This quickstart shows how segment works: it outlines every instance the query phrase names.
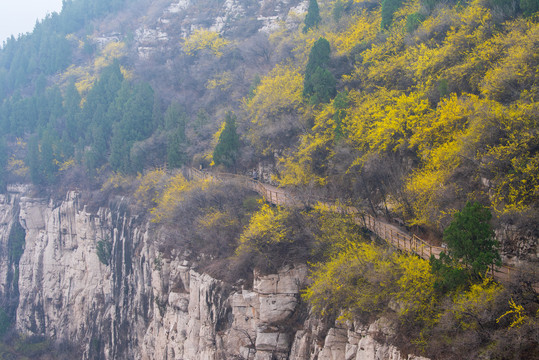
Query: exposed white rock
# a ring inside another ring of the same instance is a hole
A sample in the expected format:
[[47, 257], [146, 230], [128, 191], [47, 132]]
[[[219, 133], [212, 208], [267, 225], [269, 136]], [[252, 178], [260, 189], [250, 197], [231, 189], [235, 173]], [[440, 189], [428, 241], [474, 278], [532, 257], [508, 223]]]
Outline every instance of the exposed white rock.
[[107, 305], [112, 296], [111, 270], [99, 261], [96, 250], [97, 241], [105, 238], [108, 229], [92, 219], [96, 216], [79, 210], [77, 193], [69, 193], [65, 201], [56, 207], [52, 204], [41, 199], [36, 200], [24, 197], [20, 199], [20, 221], [26, 231], [25, 251], [19, 262], [19, 278], [20, 300], [17, 312], [17, 327], [25, 334], [43, 334], [59, 339], [71, 339], [77, 342], [86, 343], [90, 331], [87, 324], [93, 324], [104, 319], [107, 315], [106, 311], [96, 311]]
[[172, 3], [167, 9], [168, 12], [171, 13], [179, 13], [183, 10], [188, 8], [191, 3], [190, 0], [181, 0], [177, 2], [179, 3]]
[[135, 40], [139, 43], [151, 43], [168, 41], [168, 37], [167, 33], [159, 29], [153, 29], [145, 27], [136, 30], [135, 35]]
[[113, 34], [108, 34], [92, 38], [92, 42], [96, 45], [97, 45], [98, 49], [101, 50], [108, 44], [112, 42], [119, 42], [121, 38], [121, 34], [117, 33], [111, 33]]
[[[263, 26], [258, 30], [261, 32], [267, 33], [269, 34], [278, 30], [283, 22], [287, 29], [292, 29], [296, 28], [302, 24], [308, 7], [308, 1], [307, 0], [300, 2], [296, 7], [291, 7], [287, 13], [283, 13], [279, 11], [279, 6], [275, 6], [275, 12], [278, 14], [272, 15], [263, 14], [259, 15], [257, 19], [263, 23]], [[264, 6], [264, 2], [262, 2], [262, 9]], [[287, 4], [284, 1], [283, 6]]]
[[253, 287], [254, 291], [260, 294], [283, 294], [292, 295], [299, 294], [300, 290], [303, 286], [307, 277], [308, 271], [306, 265], [299, 265], [295, 267], [287, 267], [281, 270], [276, 274], [266, 275], [262, 276], [255, 274], [254, 284]]
[[345, 359], [346, 346], [348, 341], [348, 333], [347, 329], [330, 328], [324, 342], [324, 347], [319, 356], [320, 359], [336, 360], [341, 359]]
[[18, 193], [19, 194], [29, 193], [32, 186], [28, 184], [20, 184], [16, 183], [18, 184], [8, 184], [7, 186], [7, 190], [8, 194]]
[[257, 20], [262, 22], [263, 26], [259, 29], [259, 31], [265, 33], [270, 34], [276, 31], [280, 28], [280, 23], [281, 17], [276, 15], [274, 16], [259, 16], [258, 15]]
[[271, 295], [259, 296], [260, 306], [260, 321], [264, 323], [276, 323], [281, 322], [287, 319], [292, 315], [298, 304], [298, 300], [295, 296], [276, 294]]
[[261, 351], [266, 352], [288, 352], [290, 344], [289, 343], [288, 337], [286, 334], [279, 332], [266, 332], [266, 329], [263, 328], [257, 331], [256, 342], [256, 346], [257, 352]]
[[[84, 360], [99, 355], [104, 358], [209, 360], [241, 356], [246, 359], [387, 359], [404, 360], [396, 348], [376, 341], [371, 335], [379, 332], [391, 338], [396, 325], [385, 317], [370, 325], [346, 322], [329, 329], [318, 319], [309, 316], [303, 324], [296, 323], [297, 330], [290, 329], [290, 321], [298, 309], [301, 289], [304, 285], [308, 274], [306, 265], [282, 268], [277, 274], [262, 275], [255, 273], [252, 290], [234, 290], [220, 281], [195, 271], [180, 249], [175, 249], [166, 258], [155, 248], [155, 236], [146, 223], [138, 221], [136, 216], [129, 216], [125, 199], [113, 201], [111, 206], [90, 214], [79, 202], [79, 193], [69, 192], [65, 199], [57, 204], [47, 200], [16, 194], [0, 197], [0, 247], [5, 250], [10, 229], [17, 220], [26, 230], [25, 250], [19, 264], [20, 301], [17, 310], [17, 328], [24, 333], [45, 335], [58, 340], [67, 339], [84, 345]], [[112, 249], [109, 265], [102, 264], [97, 255], [98, 241], [111, 241]], [[9, 290], [6, 280], [10, 267], [4, 261], [0, 266], [2, 296]], [[99, 338], [99, 348], [94, 345]]]
[[236, 0], [225, 0], [223, 7], [223, 15], [216, 17], [214, 23], [209, 29], [213, 31], [221, 32], [225, 25], [229, 22], [240, 17], [245, 15], [245, 11], [240, 1]]

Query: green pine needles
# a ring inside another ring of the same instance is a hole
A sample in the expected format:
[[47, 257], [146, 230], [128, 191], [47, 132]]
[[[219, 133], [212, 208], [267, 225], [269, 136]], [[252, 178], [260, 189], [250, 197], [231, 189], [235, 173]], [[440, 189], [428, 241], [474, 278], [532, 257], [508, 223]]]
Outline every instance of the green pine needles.
[[477, 202], [467, 202], [464, 208], [455, 214], [452, 222], [445, 230], [443, 236], [448, 248], [447, 253], [441, 252], [439, 259], [431, 257], [432, 272], [437, 275], [436, 288], [443, 293], [465, 288], [487, 274], [489, 267], [493, 265], [501, 265], [501, 260], [498, 250], [498, 244], [495, 238], [490, 222], [492, 216], [490, 210]]
[[309, 0], [309, 4], [307, 14], [305, 18], [305, 25], [302, 32], [306, 33], [312, 28], [316, 28], [320, 22], [321, 18], [318, 5], [317, 0]]
[[390, 26], [393, 20], [393, 15], [397, 9], [398, 10], [401, 6], [403, 1], [401, 0], [382, 0], [382, 4], [381, 15], [382, 16], [381, 23], [381, 28], [384, 29], [388, 29]]
[[227, 112], [225, 120], [225, 126], [219, 137], [218, 142], [214, 149], [213, 158], [215, 165], [223, 165], [228, 168], [234, 168], [236, 164], [240, 143], [239, 136], [236, 129], [236, 116], [231, 112]]
[[313, 45], [310, 52], [308, 62], [305, 73], [304, 82], [303, 97], [310, 100], [310, 102], [314, 104], [327, 103], [336, 95], [336, 79], [328, 69], [330, 61], [330, 53], [331, 51], [329, 42], [324, 38], [320, 37]]
[[498, 250], [498, 245], [490, 222], [492, 215], [489, 209], [476, 202], [467, 202], [464, 208], [459, 212], [455, 213], [453, 220], [449, 226], [445, 229], [443, 237], [447, 244], [449, 256], [454, 259], [458, 259], [466, 266], [470, 269], [473, 275], [477, 275], [485, 273], [491, 264], [501, 265], [501, 259]]

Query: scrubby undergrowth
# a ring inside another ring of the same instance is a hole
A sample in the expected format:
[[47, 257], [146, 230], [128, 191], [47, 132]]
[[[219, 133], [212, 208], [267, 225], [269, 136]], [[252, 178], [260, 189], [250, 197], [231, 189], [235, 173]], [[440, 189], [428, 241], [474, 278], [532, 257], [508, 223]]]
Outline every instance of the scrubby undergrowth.
[[[147, 213], [160, 235], [160, 248], [163, 256], [170, 256], [172, 249], [192, 249], [200, 270], [236, 285], [241, 278], [246, 285], [255, 268], [262, 273], [273, 272], [286, 265], [308, 262], [311, 266], [310, 284], [303, 292], [303, 299], [311, 308], [313, 313], [327, 319], [372, 321], [382, 316], [397, 320], [398, 328], [395, 337], [383, 340], [396, 344], [404, 351], [427, 356], [434, 359], [488, 358], [493, 359], [512, 359], [533, 358], [539, 349], [539, 301], [533, 288], [524, 286], [518, 277], [503, 284], [494, 282], [489, 273], [483, 275], [454, 262], [449, 265], [461, 273], [461, 281], [450, 287], [440, 285], [448, 281], [448, 274], [431, 262], [389, 247], [367, 231], [360, 228], [352, 216], [328, 212], [322, 207], [304, 209], [276, 207], [263, 202], [252, 193], [233, 183], [187, 181], [181, 174], [169, 175], [161, 171], [154, 171], [140, 178], [135, 194], [139, 201], [151, 201], [141, 209], [151, 209]], [[167, 217], [158, 217], [159, 209], [165, 207]], [[174, 196], [169, 198], [171, 189], [175, 189]]]

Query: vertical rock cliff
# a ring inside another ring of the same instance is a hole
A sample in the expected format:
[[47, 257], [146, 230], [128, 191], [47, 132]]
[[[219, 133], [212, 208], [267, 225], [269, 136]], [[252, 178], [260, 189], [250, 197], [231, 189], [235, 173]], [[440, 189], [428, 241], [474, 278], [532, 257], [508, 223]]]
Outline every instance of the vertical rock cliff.
[[[56, 202], [13, 192], [0, 199], [1, 293], [3, 304], [10, 304], [16, 318], [16, 327], [22, 334], [47, 336], [59, 342], [70, 341], [79, 346], [83, 359], [209, 359], [412, 359], [401, 355], [395, 347], [377, 342], [373, 334], [394, 332], [394, 326], [384, 318], [371, 325], [354, 323], [328, 324], [309, 315], [308, 308], [300, 301], [300, 291], [307, 278], [307, 269], [304, 264], [282, 269], [277, 274], [263, 275], [254, 273], [254, 282], [248, 286], [233, 286], [196, 271], [194, 267], [179, 250], [166, 256], [159, 253], [156, 246], [158, 233], [141, 217], [130, 215], [127, 199], [115, 199], [109, 206], [93, 213], [81, 205], [79, 193], [69, 192], [64, 201]], [[25, 237], [18, 260], [13, 242], [17, 232]]]

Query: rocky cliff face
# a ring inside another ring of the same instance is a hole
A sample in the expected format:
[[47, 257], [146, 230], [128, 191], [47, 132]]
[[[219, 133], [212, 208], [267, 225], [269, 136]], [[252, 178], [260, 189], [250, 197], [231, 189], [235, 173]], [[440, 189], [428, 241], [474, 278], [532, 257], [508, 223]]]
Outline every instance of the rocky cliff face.
[[[375, 341], [373, 334], [394, 332], [392, 323], [382, 319], [371, 325], [354, 323], [328, 324], [309, 315], [306, 305], [300, 302], [300, 291], [307, 278], [307, 269], [305, 265], [282, 269], [279, 273], [262, 276], [256, 273], [249, 289], [230, 285], [197, 272], [179, 251], [165, 256], [157, 251], [154, 229], [138, 217], [130, 215], [126, 200], [118, 199], [107, 208], [91, 213], [80, 203], [79, 194], [70, 191], [64, 201], [57, 203], [13, 193], [1, 199], [0, 226], [2, 298], [13, 297], [13, 270], [17, 267], [10, 263], [9, 243], [13, 227], [19, 223], [25, 231], [24, 251], [18, 263], [18, 298], [16, 304], [16, 326], [20, 332], [31, 335], [45, 335], [57, 341], [69, 340], [81, 346], [83, 358], [126, 359], [319, 359], [405, 359], [395, 347]], [[111, 244], [110, 258], [98, 256], [99, 242]]]
[[[248, 35], [257, 32], [269, 33], [279, 28], [282, 21], [289, 27], [297, 27], [303, 20], [303, 14], [307, 11], [307, 0], [264, 0], [245, 2], [234, 0], [179, 0], [164, 0], [151, 3], [145, 11], [147, 15], [137, 21], [141, 25], [134, 30], [134, 40], [137, 54], [140, 59], [148, 59], [152, 56], [171, 52], [181, 43], [182, 39], [192, 34], [197, 29], [207, 29], [221, 33]], [[100, 47], [111, 41], [119, 41], [121, 29], [107, 24], [104, 28], [101, 36], [96, 37], [92, 40]]]

